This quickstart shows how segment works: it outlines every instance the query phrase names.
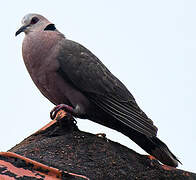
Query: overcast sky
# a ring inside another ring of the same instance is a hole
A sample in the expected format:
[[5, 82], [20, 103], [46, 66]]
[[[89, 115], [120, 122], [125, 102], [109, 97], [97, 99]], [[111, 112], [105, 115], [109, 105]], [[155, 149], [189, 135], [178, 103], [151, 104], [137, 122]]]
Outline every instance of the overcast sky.
[[[148, 0], [128, 1], [102, 0], [97, 1], [87, 0], [79, 1], [75, 0], [69, 1], [24, 0], [18, 1], [12, 1], [8, 0], [1, 2], [0, 14], [1, 20], [1, 26], [0, 30], [1, 40], [0, 76], [1, 88], [0, 98], [1, 102], [0, 113], [1, 113], [0, 138], [0, 151], [6, 151], [43, 126], [50, 121], [49, 113], [53, 106], [38, 90], [33, 83], [24, 65], [22, 58], [21, 48], [24, 35], [21, 35], [15, 38], [14, 33], [20, 26], [22, 17], [28, 13], [39, 13], [43, 15], [53, 22], [60, 31], [69, 39], [79, 42], [89, 49], [124, 83], [134, 96], [142, 109], [154, 122], [159, 129], [158, 133], [158, 137], [168, 145], [171, 150], [180, 160], [184, 164], [178, 168], [196, 172], [196, 158], [195, 154], [196, 150], [196, 122], [195, 118], [196, 98], [196, 15], [196, 1], [192, 0]], [[81, 130], [94, 133], [106, 133], [107, 137], [139, 152], [146, 153], [128, 138], [117, 132], [91, 122], [87, 120], [78, 120], [78, 125]]]

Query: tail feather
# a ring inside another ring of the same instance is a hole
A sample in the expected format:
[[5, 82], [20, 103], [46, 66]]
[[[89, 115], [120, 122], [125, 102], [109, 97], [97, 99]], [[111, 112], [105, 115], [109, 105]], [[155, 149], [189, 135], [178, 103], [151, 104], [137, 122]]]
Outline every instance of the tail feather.
[[111, 126], [111, 128], [116, 129], [116, 130], [121, 132], [125, 135], [129, 137], [131, 139], [143, 149], [148, 153], [155, 157], [157, 159], [162, 163], [169, 166], [176, 167], [178, 166], [178, 162], [181, 163], [178, 159], [169, 149], [165, 143], [155, 136], [151, 137], [148, 136], [143, 134], [136, 131], [135, 130], [123, 125], [124, 124], [119, 123], [118, 126]]
[[161, 162], [164, 164], [174, 167], [177, 167], [179, 162], [180, 163], [181, 163], [178, 159], [169, 149], [161, 140], [156, 137], [154, 137], [149, 139], [155, 146], [155, 148], [151, 149], [149, 153], [159, 160]]
[[177, 167], [179, 162], [181, 165], [181, 163], [178, 159], [169, 149], [166, 144], [161, 141], [160, 139], [155, 136], [153, 137], [149, 137], [142, 134], [140, 134], [136, 132], [134, 134], [133, 132], [127, 136], [131, 139], [143, 149], [148, 153], [155, 157], [157, 159], [162, 163], [169, 166], [176, 167]]

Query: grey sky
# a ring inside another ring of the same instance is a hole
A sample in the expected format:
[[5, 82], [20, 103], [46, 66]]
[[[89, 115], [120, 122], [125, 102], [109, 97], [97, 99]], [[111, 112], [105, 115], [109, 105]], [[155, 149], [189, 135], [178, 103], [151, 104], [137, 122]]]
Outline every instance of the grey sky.
[[[0, 73], [1, 91], [0, 96], [1, 102], [0, 151], [5, 151], [12, 147], [50, 121], [48, 112], [54, 107], [51, 103], [41, 95], [31, 80], [27, 72], [22, 59], [21, 48], [24, 35], [15, 38], [14, 33], [19, 28], [22, 17], [28, 13], [40, 13], [56, 24], [56, 27], [68, 38], [81, 43], [93, 52], [128, 88], [136, 99], [140, 106], [153, 121], [159, 129], [158, 133], [158, 137], [166, 143], [177, 157], [181, 160], [183, 164], [180, 168], [187, 170], [196, 172], [195, 163], [196, 159], [195, 155], [196, 145], [195, 141], [196, 137], [195, 129], [196, 125], [195, 117], [196, 97], [195, 72], [196, 62], [196, 1], [168, 0], [163, 1], [157, 0], [141, 0], [137, 1], [127, 0], [122, 1], [108, 0], [93, 1], [89, 0], [56, 1], [37, 0], [29, 1], [13, 1], [7, 0], [1, 4], [1, 9], [0, 13], [1, 17], [1, 50]], [[117, 132], [91, 122], [86, 120], [78, 120], [78, 126], [82, 130], [94, 133], [105, 132], [108, 138], [121, 143], [139, 152], [144, 153], [139, 147], [134, 144], [131, 140]]]

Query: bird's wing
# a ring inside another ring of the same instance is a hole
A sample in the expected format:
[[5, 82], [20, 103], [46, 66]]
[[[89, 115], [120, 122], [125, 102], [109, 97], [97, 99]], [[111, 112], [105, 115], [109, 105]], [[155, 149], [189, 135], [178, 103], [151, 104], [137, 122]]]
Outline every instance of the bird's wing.
[[128, 126], [139, 132], [148, 136], [155, 136], [157, 132], [157, 128], [153, 124], [152, 120], [150, 120], [147, 116], [139, 107], [136, 102], [134, 98], [121, 81], [116, 78], [105, 66], [102, 62], [87, 49], [81, 45], [75, 42], [65, 39], [61, 44], [59, 53], [58, 58], [57, 56], [60, 66], [59, 71], [62, 77], [74, 85], [77, 89], [85, 94], [87, 98], [98, 106], [104, 111]]

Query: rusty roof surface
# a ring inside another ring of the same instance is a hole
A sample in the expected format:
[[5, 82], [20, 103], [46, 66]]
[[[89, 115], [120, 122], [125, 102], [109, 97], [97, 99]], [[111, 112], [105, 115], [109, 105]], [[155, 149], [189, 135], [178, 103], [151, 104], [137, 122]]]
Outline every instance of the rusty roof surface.
[[67, 178], [78, 179], [88, 179], [87, 177], [73, 173], [68, 172], [60, 170], [56, 168], [51, 167], [33, 160], [17, 154], [12, 152], [0, 152], [0, 180], [4, 180], [23, 179], [33, 178], [35, 179], [54, 180], [59, 180], [63, 178], [63, 177], [69, 179]]
[[[21, 155], [17, 154], [13, 152], [0, 152], [0, 180], [4, 180], [25, 179], [39, 179], [50, 180], [71, 179], [84, 179], [88, 180], [89, 178], [86, 177], [81, 175], [61, 170], [60, 169], [49, 166]], [[57, 121], [67, 115], [64, 111], [59, 111], [59, 112], [54, 120], [50, 122], [34, 134], [38, 134], [45, 130], [54, 124], [58, 122]]]

